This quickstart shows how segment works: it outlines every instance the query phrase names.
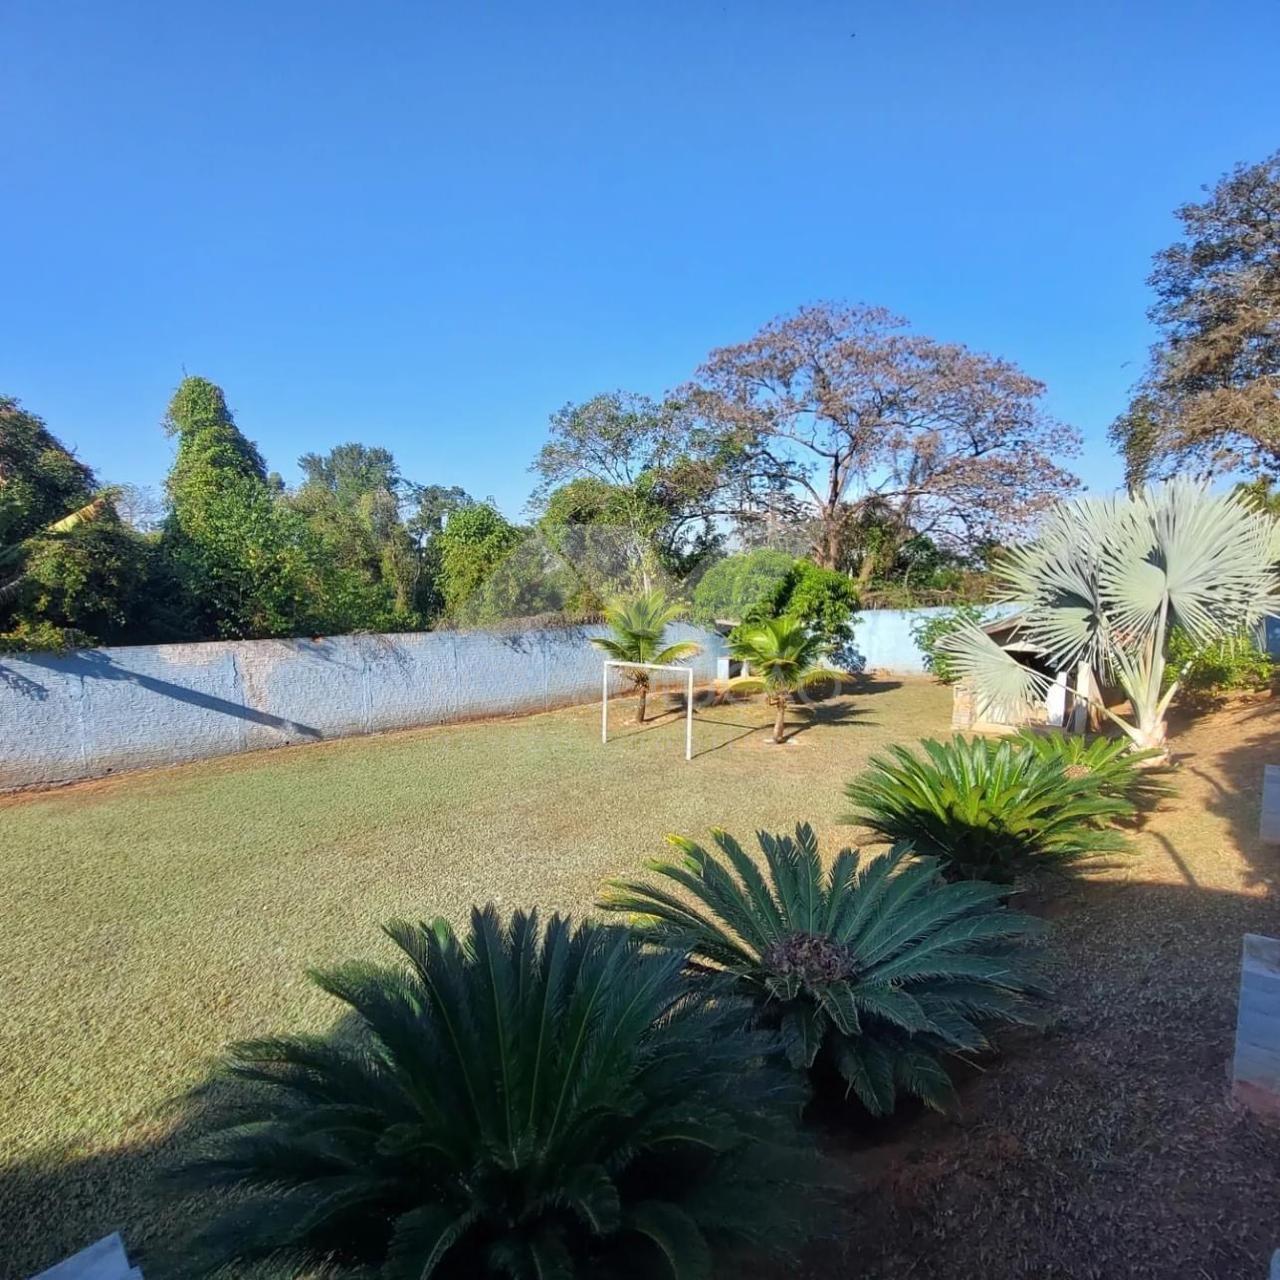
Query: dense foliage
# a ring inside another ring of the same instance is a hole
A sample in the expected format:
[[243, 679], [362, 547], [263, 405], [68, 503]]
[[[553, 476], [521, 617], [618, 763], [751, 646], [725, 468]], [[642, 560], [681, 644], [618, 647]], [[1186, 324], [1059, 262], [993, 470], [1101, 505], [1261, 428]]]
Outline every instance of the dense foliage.
[[911, 625], [911, 636], [922, 653], [924, 668], [943, 684], [953, 684], [959, 677], [943, 644], [944, 639], [966, 626], [983, 627], [991, 620], [988, 612], [977, 605], [962, 605], [955, 608], [930, 614], [919, 618]]
[[1165, 683], [1166, 690], [1176, 679], [1179, 685], [1178, 699], [1183, 703], [1211, 702], [1222, 694], [1234, 692], [1262, 691], [1270, 688], [1275, 674], [1275, 661], [1260, 647], [1253, 631], [1242, 631], [1206, 644], [1197, 645], [1185, 630], [1174, 629], [1169, 639]]
[[899, 1094], [914, 1096], [941, 1110], [951, 1103], [954, 1091], [943, 1061], [945, 1054], [978, 1052], [990, 1047], [983, 1028], [992, 1021], [1027, 1022], [1036, 983], [1018, 944], [1037, 930], [1034, 920], [1000, 906], [1001, 888], [981, 883], [947, 883], [939, 877], [935, 859], [915, 859], [906, 845], [865, 861], [856, 850], [841, 850], [825, 874], [813, 830], [801, 824], [794, 836], [759, 834], [767, 873], [724, 831], [713, 832], [718, 854], [682, 837], [670, 837], [681, 857], [650, 864], [666, 884], [632, 880], [612, 880], [601, 905], [628, 914], [642, 939], [690, 955], [699, 973], [727, 973], [733, 988], [754, 1002], [758, 1025], [776, 1029], [791, 1066], [833, 1070], [873, 1115], [890, 1113]]
[[845, 789], [856, 808], [848, 820], [877, 833], [888, 841], [909, 843], [921, 854], [939, 858], [949, 875], [1008, 884], [1024, 874], [1122, 850], [1125, 840], [1098, 824], [1134, 813], [1134, 803], [1106, 789], [1101, 778], [1093, 773], [1068, 774], [1059, 759], [1042, 756], [1010, 740], [964, 739], [958, 736], [946, 742], [925, 740], [919, 754], [901, 745], [891, 748], [890, 756], [873, 757], [866, 771]]
[[630, 931], [515, 913], [505, 925], [491, 907], [473, 912], [469, 931], [459, 938], [444, 924], [392, 923], [386, 930], [408, 962], [397, 967], [356, 962], [314, 975], [317, 984], [352, 1010], [351, 1026], [329, 1036], [291, 1035], [234, 1045], [224, 1075], [248, 1085], [233, 1113], [199, 1142], [183, 1168], [183, 1182], [199, 1191], [222, 1186], [238, 1192], [182, 1251], [181, 1275], [212, 1275], [237, 1264], [268, 1263], [285, 1273], [412, 1280], [530, 1280], [615, 1277], [708, 1280], [714, 1250], [729, 1243], [773, 1249], [794, 1225], [810, 1163], [793, 1126], [805, 1092], [765, 1059], [766, 1040], [743, 1029], [743, 1013], [732, 1000], [704, 1001], [682, 981], [683, 954], [645, 949]]
[[693, 593], [693, 615], [697, 621], [707, 625], [722, 620], [738, 623], [772, 599], [795, 565], [795, 557], [781, 550], [765, 547], [725, 557], [711, 566], [699, 581]]

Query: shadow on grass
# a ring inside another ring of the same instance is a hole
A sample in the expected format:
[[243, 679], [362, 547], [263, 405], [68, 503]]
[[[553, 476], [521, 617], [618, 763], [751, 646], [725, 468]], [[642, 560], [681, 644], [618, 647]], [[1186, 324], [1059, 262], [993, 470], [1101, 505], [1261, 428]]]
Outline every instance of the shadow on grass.
[[[875, 1121], [827, 1096], [811, 1113], [821, 1144], [835, 1162], [835, 1201], [822, 1239], [812, 1241], [795, 1269], [751, 1269], [760, 1278], [802, 1280], [867, 1273], [891, 1280], [932, 1276], [941, 1257], [949, 1274], [1011, 1280], [1031, 1276], [1207, 1276], [1214, 1280], [1262, 1274], [1275, 1236], [1274, 1204], [1280, 1203], [1280, 1163], [1272, 1131], [1228, 1104], [1225, 1074], [1233, 1039], [1240, 940], [1244, 932], [1275, 931], [1274, 898], [1172, 884], [1087, 879], [1062, 882], [1034, 905], [1053, 921], [1051, 952], [1058, 990], [1046, 1028], [1001, 1035], [1002, 1054], [958, 1067], [962, 1107], [959, 1118], [939, 1117], [908, 1106], [892, 1119]], [[192, 1226], [191, 1210], [157, 1192], [157, 1181], [200, 1125], [201, 1113], [177, 1111], [155, 1121], [148, 1142], [86, 1156], [63, 1148], [0, 1170], [0, 1279], [23, 1280], [116, 1229], [148, 1280], [182, 1276], [164, 1256]], [[1205, 1230], [1213, 1222], [1230, 1223], [1227, 1231]]]

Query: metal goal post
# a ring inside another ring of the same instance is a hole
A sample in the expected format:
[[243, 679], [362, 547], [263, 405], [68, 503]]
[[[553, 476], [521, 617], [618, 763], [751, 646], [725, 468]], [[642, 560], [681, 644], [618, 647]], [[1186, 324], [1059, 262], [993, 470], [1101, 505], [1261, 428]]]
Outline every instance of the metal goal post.
[[683, 666], [609, 660], [603, 662], [602, 683], [601, 730], [602, 743], [607, 744], [608, 734], [609, 671], [611, 667], [624, 668], [640, 668], [683, 673], [687, 677], [686, 704], [686, 746], [685, 757], [687, 762], [692, 759], [693, 687], [694, 672], [691, 667]]

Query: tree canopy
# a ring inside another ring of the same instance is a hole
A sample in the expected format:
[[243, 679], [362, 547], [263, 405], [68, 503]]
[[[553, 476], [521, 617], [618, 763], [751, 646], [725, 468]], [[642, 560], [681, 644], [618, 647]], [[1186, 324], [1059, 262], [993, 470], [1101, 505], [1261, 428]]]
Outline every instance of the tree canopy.
[[682, 396], [701, 421], [699, 440], [722, 465], [721, 484], [745, 517], [777, 516], [810, 523], [812, 557], [826, 568], [840, 567], [847, 551], [850, 527], [871, 503], [909, 531], [952, 542], [1000, 539], [1027, 528], [1047, 505], [1074, 489], [1077, 481], [1060, 463], [1078, 451], [1079, 435], [1047, 415], [1040, 404], [1045, 387], [1008, 361], [908, 332], [906, 321], [879, 307], [819, 303], [774, 320], [747, 341], [713, 351]]
[[1183, 228], [1183, 237], [1157, 254], [1149, 281], [1157, 296], [1148, 314], [1160, 335], [1128, 410], [1112, 425], [1112, 437], [1124, 453], [1130, 485], [1191, 468], [1203, 474], [1239, 473], [1267, 477], [1280, 476], [1280, 154], [1279, 150], [1256, 164], [1238, 166], [1208, 191], [1206, 200], [1184, 204], [1175, 212]]

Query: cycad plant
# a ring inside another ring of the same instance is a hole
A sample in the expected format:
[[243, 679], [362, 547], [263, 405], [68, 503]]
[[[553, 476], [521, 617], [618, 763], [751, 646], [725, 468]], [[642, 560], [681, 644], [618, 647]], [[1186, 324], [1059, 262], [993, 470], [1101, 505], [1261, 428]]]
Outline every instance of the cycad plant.
[[1125, 849], [1125, 841], [1118, 833], [1099, 828], [1108, 821], [1133, 815], [1133, 802], [1106, 791], [1098, 775], [1066, 772], [1058, 760], [1043, 757], [1010, 740], [965, 739], [958, 736], [948, 741], [923, 740], [918, 754], [903, 746], [892, 746], [889, 756], [873, 757], [862, 775], [848, 785], [845, 792], [856, 808], [847, 820], [877, 833], [890, 842], [908, 842], [921, 854], [939, 858], [949, 875], [1011, 884], [1021, 874]]
[[1153, 751], [1134, 751], [1128, 739], [1057, 732], [1041, 732], [1023, 728], [1016, 739], [1022, 748], [1040, 759], [1057, 765], [1068, 780], [1094, 779], [1099, 794], [1128, 802], [1141, 811], [1149, 810], [1174, 791], [1169, 782], [1170, 771], [1154, 762], [1160, 753]]
[[[700, 650], [697, 644], [688, 641], [665, 644], [666, 627], [680, 616], [683, 607], [670, 601], [662, 591], [658, 590], [615, 603], [606, 610], [605, 619], [611, 635], [592, 638], [591, 643], [614, 659], [622, 662], [667, 665], [677, 664], [696, 655]], [[639, 693], [635, 723], [644, 723], [651, 673], [643, 669], [628, 668], [622, 672]]]
[[[1133, 719], [1127, 720], [1108, 707], [1098, 707], [1139, 749], [1164, 750], [1167, 709], [1179, 687], [1177, 678], [1165, 679], [1171, 634], [1180, 627], [1197, 648], [1246, 629], [1277, 609], [1277, 522], [1236, 494], [1212, 494], [1208, 488], [1184, 481], [1174, 481], [1128, 495], [1086, 499], [1056, 507], [1046, 518], [1036, 541], [1002, 555], [995, 567], [1006, 599], [1021, 605], [1016, 641], [1037, 647], [1055, 671], [1083, 662], [1116, 681], [1127, 696]], [[955, 670], [972, 681], [982, 706], [1012, 715], [1045, 695], [1048, 678], [1018, 662], [978, 626], [965, 625], [941, 642]]]
[[767, 702], [776, 709], [772, 741], [779, 744], [785, 740], [786, 710], [798, 694], [806, 688], [840, 679], [841, 673], [822, 663], [825, 640], [802, 623], [786, 616], [742, 627], [730, 640], [730, 651], [733, 657], [749, 664], [752, 671], [729, 682], [730, 690], [742, 692], [763, 692]]
[[354, 1011], [353, 1025], [328, 1036], [292, 1035], [234, 1045], [223, 1074], [250, 1085], [242, 1108], [198, 1141], [179, 1177], [199, 1191], [228, 1186], [235, 1193], [180, 1254], [182, 1276], [224, 1274], [219, 1268], [263, 1265], [273, 1274], [455, 1280], [638, 1276], [706, 1280], [715, 1246], [736, 1241], [768, 1246], [791, 1224], [808, 1158], [794, 1125], [804, 1094], [790, 1074], [766, 1061], [764, 1039], [745, 1030], [742, 1006], [702, 1001], [682, 977], [683, 956], [646, 950], [625, 930], [515, 914], [505, 926], [491, 907], [473, 912], [469, 933], [459, 938], [443, 922], [386, 927], [408, 963], [399, 967], [356, 963], [313, 975], [319, 985]]
[[688, 952], [695, 970], [742, 993], [754, 1003], [757, 1025], [776, 1029], [794, 1069], [831, 1068], [874, 1115], [888, 1115], [900, 1093], [916, 1097], [938, 1110], [953, 1102], [953, 1086], [943, 1058], [990, 1048], [984, 1029], [989, 1022], [1029, 1022], [1038, 988], [1022, 942], [1039, 928], [1033, 919], [1002, 907], [998, 885], [944, 882], [935, 860], [914, 858], [906, 845], [865, 861], [854, 849], [841, 850], [825, 875], [813, 829], [801, 824], [793, 836], [759, 833], [763, 868], [725, 831], [712, 832], [718, 854], [682, 837], [669, 837], [681, 857], [648, 864], [665, 884], [634, 880], [611, 880], [600, 905], [629, 915], [641, 938], [680, 954]]

